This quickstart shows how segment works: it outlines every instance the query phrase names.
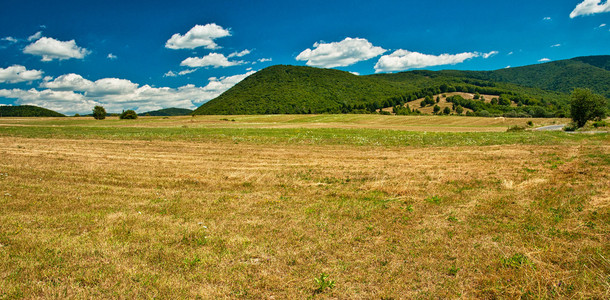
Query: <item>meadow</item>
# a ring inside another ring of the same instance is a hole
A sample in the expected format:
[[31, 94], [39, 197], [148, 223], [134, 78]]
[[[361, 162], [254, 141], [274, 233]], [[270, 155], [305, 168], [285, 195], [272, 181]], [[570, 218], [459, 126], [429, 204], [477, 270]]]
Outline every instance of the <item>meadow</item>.
[[326, 115], [142, 117], [136, 120], [77, 118], [0, 118], [0, 298], [255, 298], [295, 299], [530, 298], [610, 298], [610, 135], [606, 134], [570, 134], [562, 132], [506, 132], [508, 127], [532, 121], [537, 126], [566, 123], [566, 119], [518, 119], [435, 116]]

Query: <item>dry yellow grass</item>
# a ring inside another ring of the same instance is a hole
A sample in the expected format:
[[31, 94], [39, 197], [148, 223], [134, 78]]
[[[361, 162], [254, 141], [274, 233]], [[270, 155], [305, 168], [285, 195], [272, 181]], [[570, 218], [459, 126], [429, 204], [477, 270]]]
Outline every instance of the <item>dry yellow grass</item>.
[[[0, 136], [0, 298], [251, 298], [300, 299], [310, 297], [350, 299], [393, 298], [500, 298], [537, 297], [609, 298], [610, 273], [609, 143], [597, 142], [545, 146], [523, 145], [455, 147], [405, 147], [236, 143], [227, 140], [193, 142], [153, 140], [112, 140], [9, 137]], [[317, 292], [314, 278], [326, 273], [336, 286]], [[191, 117], [170, 120], [180, 126]]]

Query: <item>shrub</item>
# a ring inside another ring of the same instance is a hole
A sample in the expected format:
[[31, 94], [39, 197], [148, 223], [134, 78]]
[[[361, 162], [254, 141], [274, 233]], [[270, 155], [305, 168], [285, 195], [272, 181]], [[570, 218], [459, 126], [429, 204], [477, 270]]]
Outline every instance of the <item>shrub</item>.
[[512, 126], [507, 129], [507, 132], [518, 132], [525, 131], [526, 128], [522, 126], [516, 125], [514, 126]]
[[440, 106], [436, 105], [435, 105], [433, 109], [433, 111], [435, 114], [439, 113], [441, 109]]
[[138, 115], [137, 114], [134, 110], [126, 110], [118, 117], [121, 119], [137, 119]]
[[604, 121], [597, 121], [592, 124], [595, 128], [604, 127], [608, 127], [608, 123]]
[[570, 123], [563, 127], [563, 131], [570, 132], [574, 131], [579, 128], [577, 124], [573, 122]]
[[106, 115], [106, 111], [104, 107], [100, 106], [95, 106], [93, 109], [93, 117], [97, 120], [101, 120], [105, 119]]
[[445, 107], [443, 110], [443, 114], [448, 115], [451, 113], [451, 109], [449, 107]]

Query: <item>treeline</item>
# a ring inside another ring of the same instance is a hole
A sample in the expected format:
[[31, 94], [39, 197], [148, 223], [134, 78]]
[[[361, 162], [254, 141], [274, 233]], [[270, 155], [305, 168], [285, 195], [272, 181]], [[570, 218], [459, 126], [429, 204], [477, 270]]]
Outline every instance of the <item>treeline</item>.
[[35, 106], [27, 105], [23, 105], [19, 106], [0, 106], [0, 117], [66, 117], [62, 114], [45, 108]]

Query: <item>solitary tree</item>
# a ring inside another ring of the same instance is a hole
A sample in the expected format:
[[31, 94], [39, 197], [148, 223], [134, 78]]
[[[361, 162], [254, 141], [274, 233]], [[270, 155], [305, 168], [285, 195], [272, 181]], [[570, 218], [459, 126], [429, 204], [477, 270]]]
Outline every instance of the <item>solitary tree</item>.
[[448, 115], [451, 113], [451, 109], [449, 107], [445, 107], [443, 110], [443, 114]]
[[587, 121], [595, 119], [598, 120], [605, 118], [606, 114], [606, 100], [603, 96], [595, 94], [590, 89], [576, 89], [572, 92], [571, 107], [571, 117], [578, 127], [583, 127]]
[[137, 114], [134, 110], [126, 110], [118, 117], [121, 119], [137, 119], [138, 115]]
[[439, 113], [441, 109], [440, 106], [436, 105], [433, 107], [433, 111], [435, 115], [436, 114]]
[[106, 111], [104, 107], [100, 106], [95, 106], [93, 109], [93, 117], [98, 120], [102, 120], [105, 119], [106, 115]]

